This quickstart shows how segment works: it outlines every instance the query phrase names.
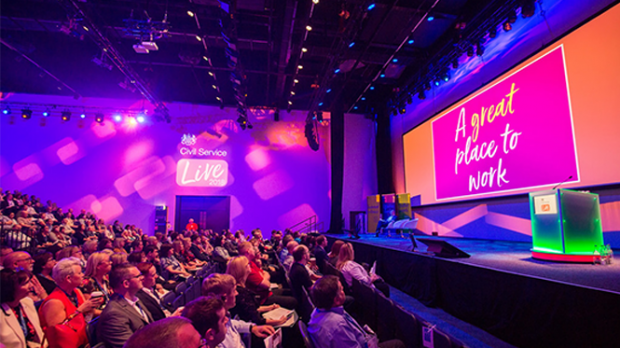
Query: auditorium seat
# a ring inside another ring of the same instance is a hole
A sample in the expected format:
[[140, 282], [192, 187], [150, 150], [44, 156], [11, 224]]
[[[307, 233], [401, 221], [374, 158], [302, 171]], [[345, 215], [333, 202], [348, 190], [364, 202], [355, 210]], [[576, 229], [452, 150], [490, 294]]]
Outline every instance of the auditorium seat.
[[395, 311], [395, 306], [394, 302], [390, 298], [385, 297], [380, 291], [376, 290], [374, 291], [377, 310], [377, 317], [378, 315], [376, 330], [377, 335], [383, 340], [387, 340], [394, 339], [396, 334], [396, 322], [394, 313]]
[[415, 316], [399, 305], [394, 305], [394, 319], [396, 323], [395, 328], [395, 333], [396, 337], [404, 342], [406, 347], [421, 347], [422, 343], [421, 328], [419, 322]]
[[315, 347], [310, 336], [309, 335], [306, 324], [301, 320], [298, 321], [298, 326], [304, 342], [306, 348], [313, 348]]
[[352, 278], [352, 292], [355, 299], [355, 309], [352, 314], [360, 323], [369, 325], [372, 329], [377, 327], [377, 316], [378, 318], [376, 290], [359, 282], [356, 278]]
[[176, 297], [176, 293], [172, 291], [171, 291], [164, 295], [164, 296], [161, 300], [162, 305], [167, 309], [171, 311], [173, 311], [172, 309], [174, 300]]
[[307, 323], [310, 319], [311, 315], [315, 308], [315, 307], [305, 287], [302, 287], [302, 294], [301, 298], [302, 300], [300, 306], [299, 312], [301, 319], [302, 320]]

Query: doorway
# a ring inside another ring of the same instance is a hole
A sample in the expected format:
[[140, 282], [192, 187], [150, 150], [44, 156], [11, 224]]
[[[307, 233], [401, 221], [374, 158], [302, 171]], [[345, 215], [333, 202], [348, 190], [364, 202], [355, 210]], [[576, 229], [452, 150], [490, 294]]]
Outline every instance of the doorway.
[[175, 223], [175, 231], [180, 232], [184, 230], [190, 218], [194, 219], [194, 222], [198, 224], [199, 229], [211, 229], [218, 233], [225, 229], [230, 229], [230, 196], [176, 196]]

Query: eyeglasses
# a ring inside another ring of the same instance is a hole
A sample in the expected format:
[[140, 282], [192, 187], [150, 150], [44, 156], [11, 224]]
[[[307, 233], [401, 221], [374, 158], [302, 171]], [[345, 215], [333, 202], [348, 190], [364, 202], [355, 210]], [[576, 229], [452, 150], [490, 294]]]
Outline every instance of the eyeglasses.
[[28, 257], [30, 258], [26, 258], [17, 260], [15, 261], [17, 262], [25, 261], [32, 262], [35, 260], [32, 257]]

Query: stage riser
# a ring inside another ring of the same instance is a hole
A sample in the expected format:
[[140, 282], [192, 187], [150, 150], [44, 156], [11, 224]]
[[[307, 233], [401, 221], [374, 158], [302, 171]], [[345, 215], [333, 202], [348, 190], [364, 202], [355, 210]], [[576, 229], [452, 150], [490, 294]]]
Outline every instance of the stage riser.
[[[611, 336], [620, 326], [620, 295], [613, 293], [545, 280], [522, 275], [473, 266], [468, 264], [361, 243], [352, 242], [355, 248], [356, 261], [371, 264], [377, 259], [377, 271], [389, 284], [410, 295], [428, 306], [441, 308], [455, 317], [479, 327], [499, 338], [518, 347], [612, 347], [618, 342]], [[331, 243], [336, 239], [329, 237]]]

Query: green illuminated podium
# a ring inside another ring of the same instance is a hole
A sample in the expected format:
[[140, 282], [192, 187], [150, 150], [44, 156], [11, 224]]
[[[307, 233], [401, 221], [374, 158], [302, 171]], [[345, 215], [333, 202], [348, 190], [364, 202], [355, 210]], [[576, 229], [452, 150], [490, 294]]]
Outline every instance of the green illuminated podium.
[[599, 195], [595, 194], [562, 189], [533, 192], [529, 194], [532, 229], [532, 238], [533, 242], [532, 255], [535, 259], [570, 262], [592, 262], [594, 255], [595, 246], [599, 247], [604, 244], [600, 216]]

